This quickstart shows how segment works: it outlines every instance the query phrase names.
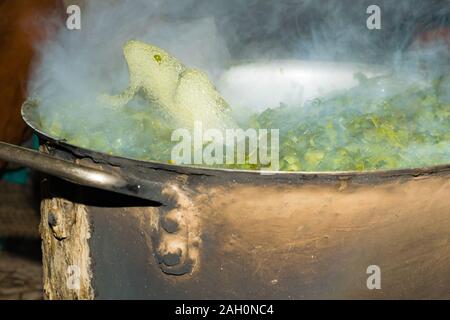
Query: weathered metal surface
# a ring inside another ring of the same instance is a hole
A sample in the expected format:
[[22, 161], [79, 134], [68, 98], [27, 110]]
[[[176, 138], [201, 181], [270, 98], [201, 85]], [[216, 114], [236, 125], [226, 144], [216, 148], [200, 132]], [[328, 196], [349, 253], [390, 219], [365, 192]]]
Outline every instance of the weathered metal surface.
[[[92, 285], [97, 299], [111, 298], [285, 298], [289, 299], [322, 298], [449, 298], [450, 278], [450, 231], [450, 171], [443, 170], [417, 175], [391, 175], [375, 180], [350, 177], [322, 180], [275, 178], [251, 179], [233, 176], [182, 175], [170, 172], [166, 180], [165, 203], [148, 202], [78, 187], [83, 199], [68, 200], [86, 205], [92, 232], [88, 247], [92, 260]], [[381, 290], [369, 290], [366, 285], [367, 267], [377, 265], [381, 270]], [[181, 254], [171, 261], [163, 261], [168, 248], [181, 249]], [[165, 221], [171, 214], [176, 217], [175, 226]], [[195, 249], [193, 258], [188, 253], [187, 247]]]
[[[319, 298], [450, 298], [450, 196], [449, 174], [414, 178], [404, 181], [394, 180], [380, 184], [332, 183], [320, 186], [307, 184], [281, 185], [274, 183], [256, 184], [191, 181], [191, 205], [195, 208], [200, 240], [198, 267], [191, 272], [180, 276], [166, 274], [159, 268], [152, 238], [158, 229], [158, 208], [119, 208], [112, 210], [96, 207], [88, 208], [94, 231], [90, 244], [93, 260], [93, 281], [97, 298], [279, 298], [294, 299]], [[372, 264], [381, 268], [381, 290], [369, 290], [366, 285], [369, 275], [365, 272]]]

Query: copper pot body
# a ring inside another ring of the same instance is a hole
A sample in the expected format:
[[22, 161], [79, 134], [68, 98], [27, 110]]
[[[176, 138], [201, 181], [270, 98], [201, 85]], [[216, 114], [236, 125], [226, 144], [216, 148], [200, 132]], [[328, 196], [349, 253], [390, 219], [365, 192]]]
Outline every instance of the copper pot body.
[[[174, 190], [175, 203], [169, 208], [161, 207], [107, 208], [99, 206], [87, 208], [94, 233], [90, 241], [93, 262], [93, 284], [99, 298], [125, 298], [242, 299], [305, 299], [378, 298], [423, 299], [433, 298], [448, 299], [450, 292], [450, 183], [448, 170], [436, 173], [385, 177], [381, 180], [340, 178], [320, 182], [300, 179], [294, 182], [288, 180], [242, 181], [212, 177], [184, 177], [181, 182], [174, 180], [167, 184], [168, 190]], [[173, 271], [166, 264], [165, 255], [175, 247], [181, 250], [179, 264], [190, 264], [187, 268]], [[178, 229], [165, 226], [168, 217], [179, 221]]]

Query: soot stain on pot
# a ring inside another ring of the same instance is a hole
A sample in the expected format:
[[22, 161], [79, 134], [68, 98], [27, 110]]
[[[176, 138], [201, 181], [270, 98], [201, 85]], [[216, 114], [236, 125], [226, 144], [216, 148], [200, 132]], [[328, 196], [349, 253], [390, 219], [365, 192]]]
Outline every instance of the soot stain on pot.
[[[364, 269], [373, 259], [373, 253], [378, 252], [381, 263], [386, 264], [386, 248], [400, 250], [405, 243], [392, 246], [396, 233], [388, 230], [405, 230], [416, 218], [426, 223], [426, 218], [419, 215], [408, 220], [407, 207], [391, 208], [392, 203], [407, 206], [413, 193], [419, 197], [429, 189], [441, 190], [446, 179], [443, 175], [442, 179], [423, 179], [388, 183], [383, 185], [365, 186], [356, 185], [339, 191], [339, 183], [325, 187], [317, 185], [280, 185], [269, 183], [263, 185], [233, 182], [221, 183], [210, 183], [198, 177], [189, 177], [177, 192], [188, 196], [197, 214], [201, 224], [200, 269], [180, 276], [163, 273], [157, 261], [154, 238], [160, 226], [161, 210], [170, 209], [163, 206], [151, 206], [128, 197], [121, 203], [109, 204], [117, 196], [104, 192], [104, 202], [99, 201], [98, 191], [82, 188], [87, 194], [88, 203], [97, 207], [88, 207], [93, 233], [90, 243], [93, 266], [93, 282], [97, 298], [203, 298], [207, 297], [230, 298], [238, 296], [244, 298], [281, 298], [342, 297], [345, 291], [350, 296], [357, 296], [364, 293], [364, 271], [362, 276], [347, 277], [349, 273]], [[425, 190], [421, 187], [423, 183], [431, 185]], [[437, 203], [423, 203], [424, 208]], [[386, 279], [393, 279], [394, 275], [386, 274]], [[378, 235], [387, 240], [376, 240]], [[342, 259], [349, 262], [342, 265]], [[406, 252], [400, 257], [407, 258]], [[340, 267], [334, 271], [333, 266]]]
[[[436, 197], [442, 200], [442, 193], [450, 171], [442, 167], [442, 170], [422, 170], [416, 174], [391, 173], [381, 174], [377, 179], [372, 175], [351, 176], [353, 181], [342, 189], [342, 183], [350, 175], [332, 176], [316, 182], [312, 176], [291, 175], [256, 178], [254, 174], [228, 172], [210, 176], [185, 174], [181, 181], [173, 180], [172, 171], [158, 177], [180, 184], [183, 191], [187, 190], [202, 225], [200, 254], [201, 266], [197, 273], [174, 276], [160, 271], [151, 237], [159, 221], [159, 210], [166, 206], [122, 196], [125, 201], [116, 201], [119, 196], [106, 192], [103, 204], [97, 195], [97, 190], [82, 188], [89, 196], [82, 200], [96, 208], [89, 208], [94, 236], [90, 241], [93, 264], [94, 283], [98, 298], [125, 297], [127, 292], [130, 297], [168, 298], [237, 297], [307, 297], [342, 296], [344, 287], [349, 289], [349, 295], [359, 296], [362, 290], [356, 279], [345, 277], [351, 268], [361, 268], [373, 258], [369, 253], [378, 252], [386, 265], [386, 248], [400, 252], [406, 242], [391, 246], [394, 241], [409, 239], [396, 237], [400, 230], [404, 235], [409, 229], [410, 237], [416, 236], [413, 221], [420, 221], [424, 229], [433, 222], [417, 215], [408, 221], [408, 207], [414, 212], [413, 207], [408, 201], [418, 201], [432, 189], [422, 190], [422, 185], [429, 185], [441, 192]], [[420, 204], [425, 212], [432, 206], [444, 220], [444, 210], [434, 201]], [[327, 283], [334, 285], [334, 293], [327, 292]], [[421, 255], [433, 260], [434, 255], [425, 252]], [[392, 296], [403, 287], [389, 289]], [[345, 267], [340, 263], [342, 259], [352, 261]], [[68, 194], [67, 198], [77, 202], [73, 194]], [[137, 222], [147, 216], [144, 226]], [[332, 265], [339, 265], [342, 269], [332, 270]], [[148, 168], [149, 179], [155, 170]], [[312, 195], [316, 205], [307, 201]], [[145, 173], [147, 169], [141, 168], [135, 172]], [[317, 274], [326, 275], [322, 280], [317, 278]], [[407, 258], [407, 254], [402, 252], [401, 257]], [[382, 235], [379, 240], [374, 240], [377, 235]], [[198, 292], [199, 287], [205, 288], [202, 292]], [[413, 192], [417, 199], [411, 198]], [[391, 278], [400, 276], [386, 275]], [[377, 243], [381, 248], [374, 248]]]

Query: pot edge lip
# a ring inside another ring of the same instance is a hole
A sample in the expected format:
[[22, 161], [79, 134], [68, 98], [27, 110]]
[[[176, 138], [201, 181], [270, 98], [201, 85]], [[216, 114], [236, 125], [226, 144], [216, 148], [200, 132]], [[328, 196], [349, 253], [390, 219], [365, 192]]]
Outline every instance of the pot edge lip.
[[162, 162], [137, 160], [120, 156], [112, 155], [75, 146], [63, 141], [55, 139], [40, 131], [35, 131], [46, 140], [51, 143], [65, 149], [77, 156], [90, 158], [95, 162], [123, 168], [132, 167], [136, 167], [148, 169], [159, 170], [175, 173], [191, 175], [216, 176], [235, 175], [253, 177], [290, 178], [305, 178], [340, 179], [384, 177], [418, 176], [449, 172], [450, 175], [450, 163], [426, 167], [395, 169], [372, 170], [362, 171], [274, 171], [233, 169], [206, 167], [190, 165], [167, 164]]
[[134, 159], [116, 155], [109, 155], [105, 153], [76, 146], [68, 143], [64, 140], [57, 139], [40, 129], [31, 115], [34, 103], [28, 100], [23, 104], [21, 112], [23, 119], [29, 127], [45, 140], [57, 145], [79, 156], [84, 156], [90, 158], [95, 162], [103, 162], [112, 166], [129, 167], [140, 167], [184, 174], [193, 174], [209, 176], [227, 175], [232, 174], [251, 176], [257, 176], [277, 178], [295, 177], [310, 178], [333, 178], [348, 179], [354, 177], [360, 178], [371, 177], [418, 176], [446, 172], [450, 172], [450, 163], [425, 167], [375, 170], [359, 171], [286, 171], [253, 170], [218, 168], [190, 165], [169, 164], [156, 161], [147, 161]]

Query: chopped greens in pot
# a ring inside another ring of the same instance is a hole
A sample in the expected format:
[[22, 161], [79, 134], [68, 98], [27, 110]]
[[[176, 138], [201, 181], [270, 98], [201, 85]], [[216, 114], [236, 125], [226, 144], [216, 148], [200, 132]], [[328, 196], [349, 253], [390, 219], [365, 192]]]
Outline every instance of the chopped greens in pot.
[[[254, 115], [247, 123], [241, 124], [242, 127], [251, 128], [280, 129], [280, 170], [289, 171], [343, 171], [352, 170], [361, 171], [381, 169], [416, 168], [450, 163], [450, 76], [440, 77], [429, 84], [399, 79], [395, 77], [380, 77], [369, 80], [359, 75], [360, 85], [352, 89], [308, 102], [301, 106], [282, 106], [267, 109], [261, 113]], [[107, 110], [103, 124], [95, 123], [87, 117], [76, 123], [61, 108], [61, 112], [41, 117], [42, 125], [49, 134], [66, 140], [71, 144], [105, 153], [143, 160], [150, 160], [171, 163], [171, 150], [174, 144], [171, 140], [172, 129], [170, 118], [155, 106], [149, 105], [146, 109], [135, 107], [132, 103], [119, 110]], [[227, 168], [258, 169], [257, 165], [222, 165]], [[127, 126], [112, 125], [119, 117], [128, 117]]]

